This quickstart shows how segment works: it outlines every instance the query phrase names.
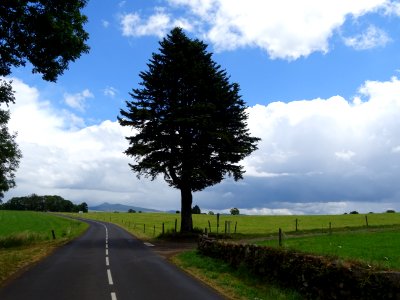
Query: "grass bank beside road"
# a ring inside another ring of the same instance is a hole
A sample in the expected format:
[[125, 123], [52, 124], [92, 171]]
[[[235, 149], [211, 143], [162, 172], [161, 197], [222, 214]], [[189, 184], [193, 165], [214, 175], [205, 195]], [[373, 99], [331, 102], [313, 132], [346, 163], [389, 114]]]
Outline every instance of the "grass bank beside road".
[[[55, 248], [60, 246], [80, 235], [87, 229], [88, 225], [85, 223], [70, 219], [59, 217], [48, 213], [24, 211], [0, 211], [0, 286], [15, 273], [33, 263], [38, 261], [52, 252]], [[54, 240], [52, 230], [56, 238]]]

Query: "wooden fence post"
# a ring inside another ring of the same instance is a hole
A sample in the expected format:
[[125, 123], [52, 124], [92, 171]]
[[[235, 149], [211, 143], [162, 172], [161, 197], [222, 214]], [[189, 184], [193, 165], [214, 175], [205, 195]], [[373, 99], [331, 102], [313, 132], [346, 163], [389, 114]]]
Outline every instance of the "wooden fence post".
[[147, 225], [143, 224], [143, 229], [144, 231], [143, 232], [145, 233], [146, 226]]
[[165, 233], [165, 226], [163, 221], [162, 226], [162, 235], [166, 234]]
[[236, 235], [237, 229], [237, 220], [235, 223], [235, 227], [234, 232]]
[[217, 235], [219, 231], [219, 221], [220, 215], [221, 214], [217, 213]]
[[332, 229], [331, 222], [329, 222], [329, 234], [332, 234]]
[[53, 240], [56, 239], [55, 233], [53, 229], [52, 231], [51, 229], [52, 235]]
[[175, 234], [177, 231], [177, 219], [175, 219]]
[[279, 246], [282, 246], [282, 230], [283, 229], [279, 228]]
[[209, 231], [211, 234], [211, 224], [209, 220], [208, 221]]
[[297, 233], [298, 229], [298, 220], [296, 217], [295, 224], [295, 230]]

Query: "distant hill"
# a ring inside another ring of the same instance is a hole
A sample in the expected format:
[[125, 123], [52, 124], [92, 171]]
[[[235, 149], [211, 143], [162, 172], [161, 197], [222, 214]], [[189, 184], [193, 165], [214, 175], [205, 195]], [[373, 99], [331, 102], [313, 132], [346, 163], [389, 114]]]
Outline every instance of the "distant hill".
[[161, 212], [158, 210], [151, 209], [145, 208], [132, 206], [120, 204], [111, 204], [106, 202], [99, 205], [89, 207], [89, 211], [95, 211], [112, 212], [116, 211], [121, 212], [128, 212], [129, 209], [135, 210], [136, 212], [140, 211], [145, 212]]

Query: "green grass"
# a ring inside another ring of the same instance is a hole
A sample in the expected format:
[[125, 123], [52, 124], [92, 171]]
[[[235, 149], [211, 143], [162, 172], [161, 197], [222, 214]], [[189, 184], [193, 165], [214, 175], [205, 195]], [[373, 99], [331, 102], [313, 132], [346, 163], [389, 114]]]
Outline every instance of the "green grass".
[[[231, 234], [233, 233], [236, 225], [236, 234], [231, 237], [239, 239], [244, 238], [268, 236], [277, 234], [279, 227], [285, 232], [291, 232], [295, 231], [295, 221], [298, 220], [298, 230], [302, 232], [307, 231], [327, 231], [329, 228], [329, 222], [334, 230], [338, 229], [362, 227], [366, 225], [365, 216], [368, 218], [368, 222], [371, 227], [398, 224], [400, 224], [400, 213], [383, 213], [379, 214], [338, 215], [304, 216], [246, 216], [242, 215], [234, 216], [221, 214], [218, 231], [220, 233], [225, 231], [225, 221], [230, 221]], [[142, 238], [152, 238], [158, 235], [162, 232], [162, 224], [164, 223], [165, 231], [174, 229], [175, 225], [175, 220], [177, 220], [177, 230], [180, 230], [180, 214], [156, 213], [120, 213], [90, 212], [90, 213], [78, 216], [82, 217], [116, 223]], [[210, 221], [212, 234], [217, 232], [217, 219], [216, 215], [193, 215], [193, 221], [194, 227], [210, 229], [207, 221]]]
[[[354, 260], [359, 261], [382, 268], [400, 270], [400, 226], [395, 226], [392, 228], [386, 228], [370, 230], [343, 232], [335, 232], [331, 234], [301, 237], [292, 237], [283, 240], [283, 246], [292, 249], [298, 250], [303, 252], [334, 256], [348, 260]], [[278, 246], [278, 240], [269, 240], [258, 242], [259, 245], [274, 246]]]
[[[84, 223], [74, 220], [55, 216], [51, 214], [47, 213], [24, 211], [0, 211], [0, 286], [15, 273], [29, 265], [41, 259], [50, 253], [56, 248], [64, 244], [68, 241], [80, 235], [87, 229], [88, 225]], [[52, 230], [54, 230], [56, 240], [52, 236]]]
[[218, 260], [203, 256], [194, 251], [188, 251], [175, 256], [173, 261], [179, 266], [188, 272], [199, 278], [230, 299], [261, 299], [265, 300], [288, 299], [303, 299], [297, 292], [281, 288], [271, 284], [267, 284], [261, 278], [257, 278], [243, 268], [236, 270], [229, 266], [229, 265]]

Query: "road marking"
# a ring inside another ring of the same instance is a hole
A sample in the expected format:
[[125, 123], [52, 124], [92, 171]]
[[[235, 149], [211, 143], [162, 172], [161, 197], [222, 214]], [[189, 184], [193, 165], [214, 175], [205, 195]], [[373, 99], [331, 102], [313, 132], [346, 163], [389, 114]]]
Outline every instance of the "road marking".
[[106, 266], [109, 266], [109, 257], [106, 257]]
[[149, 247], [154, 247], [154, 245], [148, 242], [144, 242], [145, 245]]
[[108, 280], [110, 285], [113, 285], [113, 282], [110, 269], [107, 269]]
[[113, 292], [111, 294], [111, 300], [117, 300], [116, 294]]
[[106, 249], [106, 256], [108, 256], [108, 249]]
[[108, 249], [108, 243], [106, 243], [106, 249]]

